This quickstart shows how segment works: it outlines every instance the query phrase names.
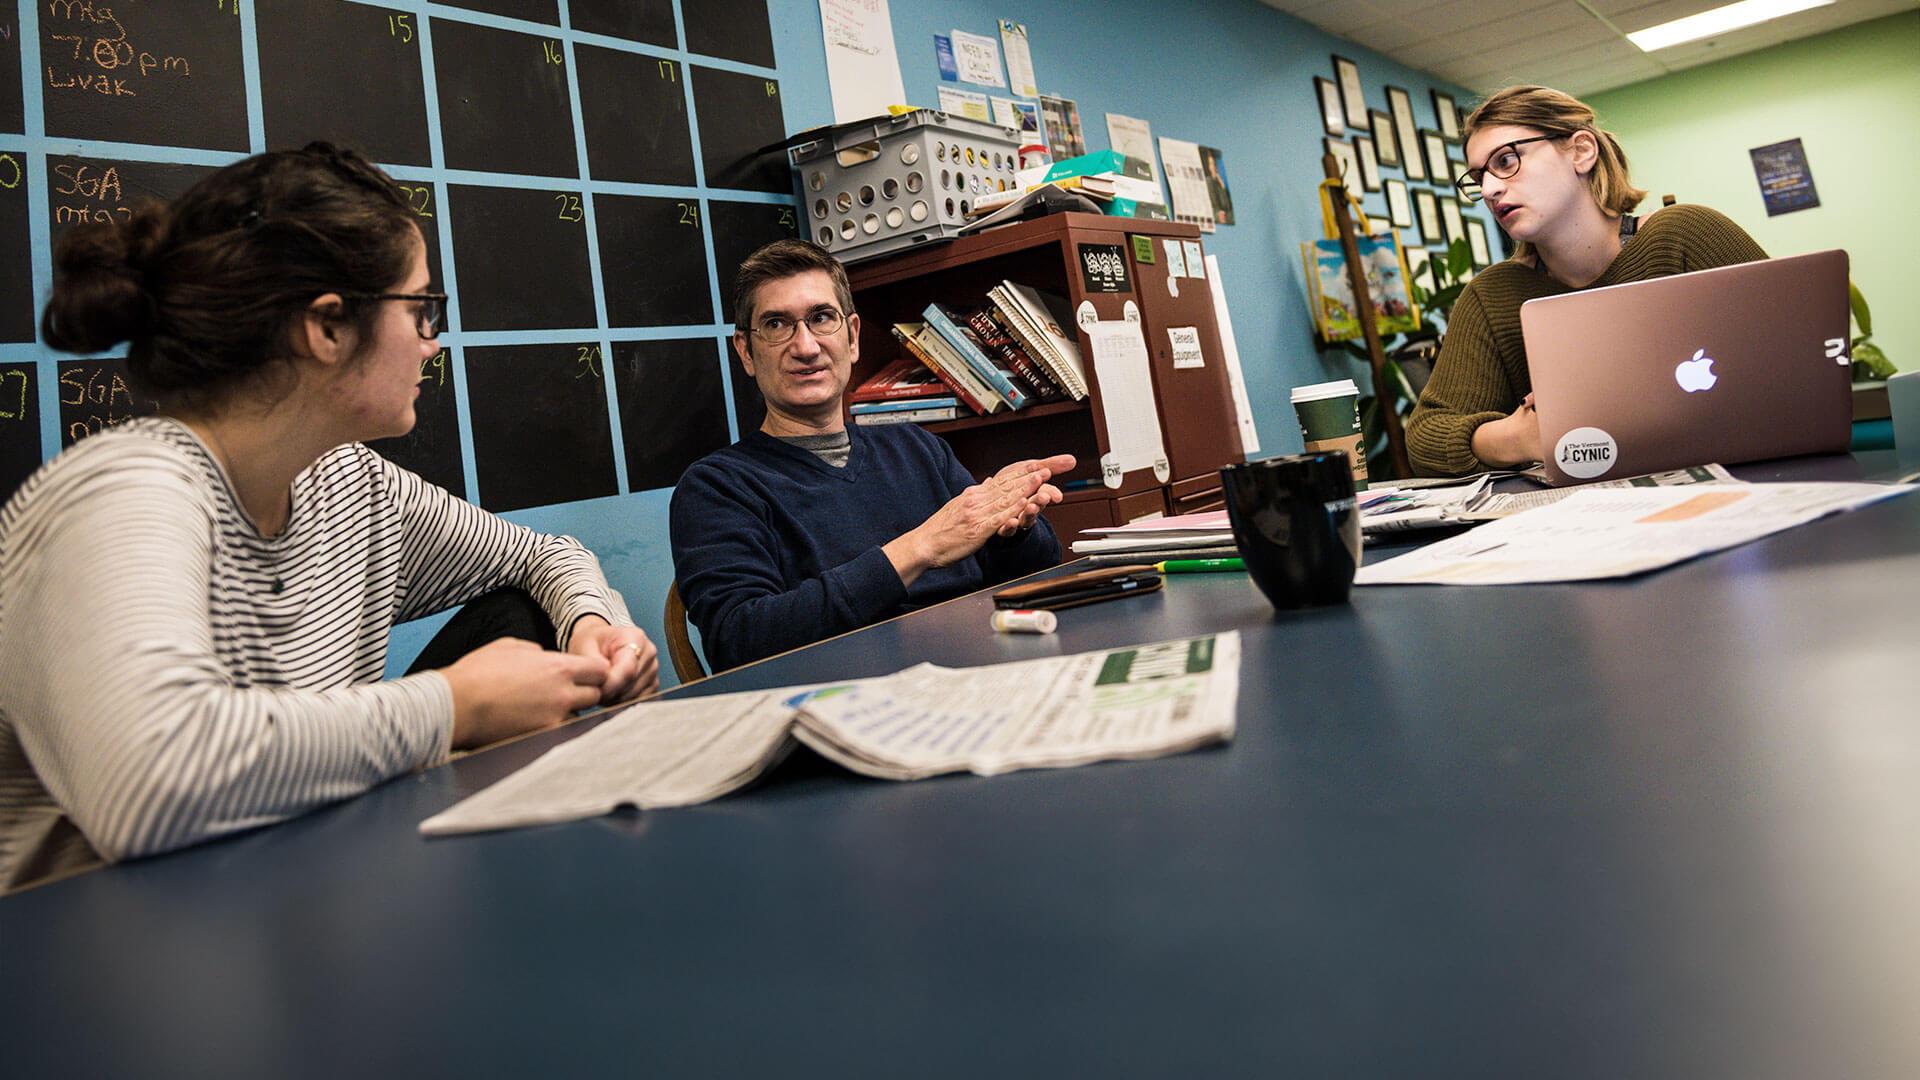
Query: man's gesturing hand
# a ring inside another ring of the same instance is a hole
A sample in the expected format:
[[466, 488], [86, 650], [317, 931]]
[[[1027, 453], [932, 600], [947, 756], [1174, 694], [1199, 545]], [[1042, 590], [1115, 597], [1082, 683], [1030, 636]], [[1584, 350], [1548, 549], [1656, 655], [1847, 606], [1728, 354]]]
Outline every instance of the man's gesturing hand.
[[965, 489], [919, 526], [882, 547], [906, 586], [928, 569], [950, 565], [973, 554], [994, 535], [1010, 535], [1030, 526], [1045, 507], [1062, 501], [1060, 490], [1047, 482], [1051, 476], [1073, 469], [1076, 460], [1069, 454], [1013, 463], [982, 483]]

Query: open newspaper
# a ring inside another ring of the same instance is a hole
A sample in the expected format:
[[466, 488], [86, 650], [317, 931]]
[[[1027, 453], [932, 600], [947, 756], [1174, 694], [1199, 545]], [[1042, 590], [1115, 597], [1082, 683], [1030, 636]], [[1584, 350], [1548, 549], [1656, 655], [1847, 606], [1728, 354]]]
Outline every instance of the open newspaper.
[[1605, 579], [1640, 573], [1741, 544], [1808, 522], [1912, 491], [1910, 486], [1861, 483], [1771, 483], [1583, 489], [1557, 503], [1507, 517], [1393, 558], [1359, 568], [1354, 583], [1361, 585], [1400, 584], [1494, 585]]
[[961, 771], [981, 774], [1168, 755], [1232, 738], [1241, 650], [1237, 631], [1217, 635], [959, 670], [923, 664], [889, 676], [843, 684], [796, 687], [636, 705], [550, 751], [523, 769], [420, 824], [420, 832], [432, 836], [548, 824], [599, 816], [626, 804], [642, 809], [693, 805], [746, 786], [799, 743], [863, 775], [902, 781]]

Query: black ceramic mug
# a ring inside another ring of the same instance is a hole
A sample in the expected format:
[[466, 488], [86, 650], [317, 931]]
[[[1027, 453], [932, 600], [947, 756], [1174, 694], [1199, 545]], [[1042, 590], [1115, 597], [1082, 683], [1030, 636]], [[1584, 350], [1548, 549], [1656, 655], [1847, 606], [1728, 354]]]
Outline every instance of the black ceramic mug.
[[1276, 608], [1285, 610], [1346, 602], [1361, 554], [1361, 528], [1352, 472], [1345, 453], [1334, 451], [1268, 459], [1225, 467], [1221, 472], [1229, 517], [1238, 547], [1250, 575]]

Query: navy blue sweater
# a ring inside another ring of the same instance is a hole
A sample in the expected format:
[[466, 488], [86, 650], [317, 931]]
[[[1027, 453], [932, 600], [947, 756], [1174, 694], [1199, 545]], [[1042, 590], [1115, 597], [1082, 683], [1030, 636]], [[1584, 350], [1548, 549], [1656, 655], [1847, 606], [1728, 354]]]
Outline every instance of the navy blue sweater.
[[809, 452], [757, 431], [693, 464], [681, 478], [671, 499], [670, 528], [676, 579], [690, 619], [699, 630], [709, 665], [716, 671], [759, 659], [1056, 564], [1061, 552], [1051, 528], [1043, 519], [1021, 535], [990, 540], [975, 556], [923, 573], [910, 588], [903, 586], [881, 546], [916, 527], [974, 481], [944, 442], [913, 424], [849, 426], [850, 455], [847, 467], [836, 469]]

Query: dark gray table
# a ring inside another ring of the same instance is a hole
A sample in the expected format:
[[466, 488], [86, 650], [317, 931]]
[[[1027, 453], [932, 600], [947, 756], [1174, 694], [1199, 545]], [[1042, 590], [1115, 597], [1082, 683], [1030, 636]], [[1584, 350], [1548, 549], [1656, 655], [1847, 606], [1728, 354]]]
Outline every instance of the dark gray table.
[[[0, 901], [0, 1041], [8, 1075], [297, 1076], [440, 1074], [1153, 1075], [1920, 1076], [1920, 733], [1913, 694], [1920, 660], [1920, 498], [1901, 499], [1629, 582], [1493, 589], [1386, 588], [1357, 591], [1350, 607], [1277, 617], [1240, 575], [1180, 575], [1163, 594], [1069, 612], [1052, 638], [988, 634], [986, 598], [970, 598], [702, 684], [707, 692], [885, 672], [924, 659], [967, 665], [1236, 628], [1245, 639], [1239, 734], [1230, 746], [1152, 762], [899, 784], [852, 778], [810, 758], [793, 758], [759, 787], [708, 806], [428, 843], [414, 825], [578, 731], [553, 733], [403, 780], [302, 820], [175, 855], [112, 868]], [[1891, 475], [1898, 463], [1887, 454], [1756, 470], [1765, 477]]]

